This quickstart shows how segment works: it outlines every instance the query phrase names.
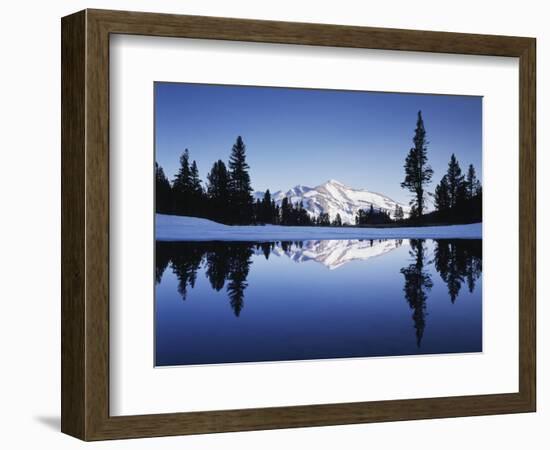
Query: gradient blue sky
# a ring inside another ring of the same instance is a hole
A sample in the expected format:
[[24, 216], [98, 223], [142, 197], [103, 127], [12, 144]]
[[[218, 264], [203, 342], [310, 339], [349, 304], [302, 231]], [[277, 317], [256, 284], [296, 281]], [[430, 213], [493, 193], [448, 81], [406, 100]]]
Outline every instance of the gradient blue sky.
[[422, 112], [427, 133], [429, 162], [434, 170], [433, 182], [427, 189], [432, 192], [446, 170], [450, 156], [454, 151], [464, 172], [472, 162], [481, 180], [482, 138], [482, 97], [276, 88], [156, 82], [155, 87], [155, 133], [156, 159], [171, 181], [177, 171], [179, 156], [185, 148], [189, 149], [191, 160], [196, 160], [203, 183], [214, 161], [222, 158], [226, 163], [236, 136], [241, 135], [247, 147], [247, 155], [254, 190], [286, 190], [298, 184], [314, 187], [332, 178], [355, 188], [364, 188], [387, 195], [397, 201], [408, 202], [410, 194], [399, 186], [404, 177], [403, 162], [412, 144], [418, 109]]

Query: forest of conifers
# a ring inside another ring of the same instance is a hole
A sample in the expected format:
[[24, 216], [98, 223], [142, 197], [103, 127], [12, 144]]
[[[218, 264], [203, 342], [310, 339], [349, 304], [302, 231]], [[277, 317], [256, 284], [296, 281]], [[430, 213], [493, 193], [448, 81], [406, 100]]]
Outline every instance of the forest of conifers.
[[[255, 225], [268, 224], [302, 226], [344, 226], [339, 213], [332, 219], [326, 212], [314, 217], [310, 215], [302, 203], [294, 203], [288, 198], [284, 198], [279, 205], [273, 200], [269, 188], [261, 199], [254, 200], [249, 166], [246, 160], [246, 147], [242, 138], [238, 136], [231, 150], [228, 164], [221, 160], [214, 162], [204, 185], [200, 178], [196, 161], [190, 161], [190, 153], [186, 148], [179, 160], [179, 169], [172, 182], [168, 180], [162, 167], [155, 163], [156, 212], [160, 213], [207, 218], [225, 224]], [[401, 207], [397, 205], [394, 212], [373, 207], [358, 211], [355, 220], [355, 226], [394, 224], [408, 225], [466, 223], [480, 222], [482, 218], [482, 187], [472, 163], [464, 174], [456, 157], [452, 154], [449, 161], [447, 171], [435, 188], [433, 193], [428, 192], [427, 187], [432, 182], [433, 171], [428, 162], [426, 133], [421, 112], [419, 110], [413, 141], [414, 145], [409, 151], [404, 164], [405, 177], [400, 186], [411, 193], [410, 214], [406, 218]], [[434, 210], [428, 213], [426, 204], [430, 199], [434, 205]]]

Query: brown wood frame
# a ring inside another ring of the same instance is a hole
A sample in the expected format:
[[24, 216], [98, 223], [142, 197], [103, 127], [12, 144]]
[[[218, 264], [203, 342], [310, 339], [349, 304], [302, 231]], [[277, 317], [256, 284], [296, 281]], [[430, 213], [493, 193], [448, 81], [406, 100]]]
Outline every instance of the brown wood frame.
[[[84, 440], [92, 440], [315, 426], [525, 412], [535, 411], [536, 405], [536, 253], [536, 198], [536, 129], [535, 106], [536, 40], [532, 38], [344, 26], [99, 10], [86, 10], [62, 18], [62, 361], [62, 431]], [[113, 33], [325, 46], [515, 57], [519, 58], [520, 92], [519, 110], [520, 124], [519, 154], [520, 162], [519, 243], [519, 393], [364, 402], [130, 416], [109, 416], [109, 54], [109, 35]]]

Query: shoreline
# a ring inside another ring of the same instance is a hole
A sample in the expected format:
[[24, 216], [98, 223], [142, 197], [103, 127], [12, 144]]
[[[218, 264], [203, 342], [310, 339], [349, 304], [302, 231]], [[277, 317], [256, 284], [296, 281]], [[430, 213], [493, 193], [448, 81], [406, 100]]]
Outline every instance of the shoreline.
[[482, 223], [457, 225], [382, 227], [321, 227], [266, 225], [225, 225], [206, 219], [195, 217], [155, 214], [155, 240], [160, 241], [231, 241], [254, 242], [310, 240], [401, 239], [482, 239]]

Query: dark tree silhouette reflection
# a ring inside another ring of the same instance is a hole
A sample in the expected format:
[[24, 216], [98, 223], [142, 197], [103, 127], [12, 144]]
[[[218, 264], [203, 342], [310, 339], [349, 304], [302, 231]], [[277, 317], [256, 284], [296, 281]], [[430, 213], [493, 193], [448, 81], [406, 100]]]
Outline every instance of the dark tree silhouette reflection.
[[228, 295], [230, 300], [230, 304], [233, 310], [234, 314], [238, 317], [244, 305], [244, 292], [248, 286], [247, 279], [251, 262], [251, 257], [253, 253], [252, 246], [244, 245], [239, 245], [234, 248], [229, 261], [229, 273], [227, 277], [229, 281], [227, 288]]
[[264, 242], [256, 244], [256, 248], [257, 250], [261, 250], [264, 255], [266, 260], [268, 260], [271, 252], [274, 248], [275, 246], [275, 242]]
[[156, 284], [160, 284], [163, 275], [167, 267], [170, 262], [170, 253], [165, 246], [161, 245], [157, 242], [155, 250], [155, 280]]
[[482, 240], [477, 240], [456, 239], [454, 240], [436, 240], [434, 264], [442, 279], [447, 285], [449, 295], [452, 303], [455, 302], [460, 292], [462, 286], [465, 282], [470, 293], [474, 291], [477, 280], [481, 277], [482, 269]]
[[220, 245], [219, 247], [206, 250], [206, 275], [213, 289], [219, 292], [224, 286], [230, 270], [230, 261], [231, 247]]
[[[155, 276], [158, 284], [168, 264], [170, 261], [172, 270], [178, 280], [178, 292], [183, 300], [187, 299], [188, 288], [194, 288], [198, 270], [204, 265], [206, 276], [214, 290], [219, 291], [223, 289], [227, 282], [227, 291], [231, 306], [236, 316], [239, 316], [244, 305], [244, 293], [248, 285], [247, 280], [251, 263], [251, 257], [254, 252], [255, 243], [217, 242], [156, 242], [156, 259]], [[261, 247], [268, 258], [271, 247]]]
[[433, 284], [430, 274], [423, 269], [426, 262], [424, 240], [410, 240], [410, 248], [409, 255], [413, 258], [413, 262], [408, 266], [401, 269], [401, 273], [403, 274], [405, 279], [404, 289], [405, 298], [413, 312], [412, 316], [416, 333], [416, 339], [417, 347], [420, 347], [426, 323], [425, 319], [426, 313], [426, 308], [427, 292], [432, 289]]
[[184, 301], [187, 297], [187, 290], [188, 286], [194, 288], [197, 276], [197, 272], [200, 267], [205, 253], [202, 247], [195, 245], [190, 245], [187, 243], [182, 243], [177, 246], [181, 248], [181, 251], [171, 253], [171, 267], [178, 280], [178, 292]]
[[[229, 302], [235, 316], [239, 318], [245, 303], [245, 292], [248, 286], [247, 280], [252, 262], [252, 254], [263, 255], [267, 261], [275, 250], [279, 256], [282, 252], [298, 261], [294, 252], [304, 248], [304, 241], [254, 242], [156, 242], [155, 275], [156, 284], [160, 283], [169, 264], [178, 281], [177, 290], [183, 300], [187, 298], [188, 290], [194, 288], [198, 271], [202, 268], [213, 290], [218, 291], [226, 290]], [[426, 324], [428, 294], [434, 285], [427, 266], [432, 263], [446, 285], [451, 302], [455, 302], [464, 284], [471, 293], [482, 275], [482, 241], [465, 239], [437, 240], [433, 242], [433, 262], [431, 252], [428, 259], [426, 241], [422, 239], [411, 239], [409, 253], [412, 260], [409, 265], [401, 268], [400, 272], [404, 277], [404, 297], [412, 311], [417, 347], [421, 346]], [[321, 246], [319, 251], [326, 251], [325, 246]], [[395, 245], [401, 245], [401, 239]], [[307, 247], [310, 253], [313, 248]], [[369, 240], [374, 245], [375, 241]]]
[[[462, 285], [466, 284], [470, 293], [474, 291], [476, 283], [480, 278], [482, 273], [482, 241], [478, 239], [455, 239], [451, 240], [435, 240], [434, 255], [433, 261], [435, 268], [446, 285], [450, 299], [453, 305], [459, 295]], [[416, 336], [417, 346], [420, 347], [426, 324], [426, 310], [427, 294], [434, 285], [428, 270], [424, 270], [425, 266], [431, 263], [427, 258], [424, 240], [411, 239], [409, 252], [413, 260], [411, 264], [401, 269], [401, 273], [405, 276], [404, 294], [409, 306], [413, 311], [414, 326], [416, 330]]]

